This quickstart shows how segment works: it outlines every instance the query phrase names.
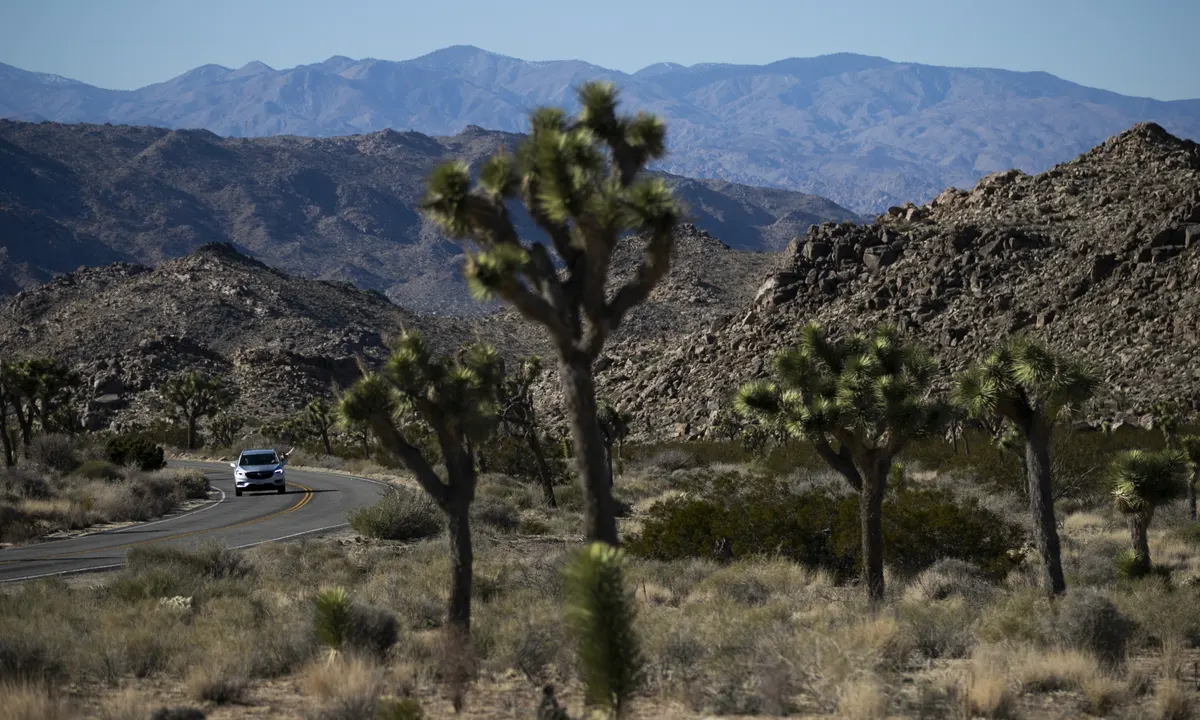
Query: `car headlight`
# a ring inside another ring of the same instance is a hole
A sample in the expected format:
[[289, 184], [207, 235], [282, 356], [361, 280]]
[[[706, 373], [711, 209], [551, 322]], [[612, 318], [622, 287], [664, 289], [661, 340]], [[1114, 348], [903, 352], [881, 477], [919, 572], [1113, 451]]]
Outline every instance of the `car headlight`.
[[273, 471], [276, 474], [283, 474], [284, 470], [283, 468], [279, 468]]
[[239, 470], [235, 471], [235, 477], [245, 477], [246, 474], [244, 470]]

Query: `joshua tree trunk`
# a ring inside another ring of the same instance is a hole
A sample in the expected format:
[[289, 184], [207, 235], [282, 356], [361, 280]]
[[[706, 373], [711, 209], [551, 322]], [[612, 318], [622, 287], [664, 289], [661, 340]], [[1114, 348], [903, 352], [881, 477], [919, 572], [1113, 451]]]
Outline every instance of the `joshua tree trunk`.
[[13, 445], [13, 439], [9, 432], [8, 417], [8, 408], [6, 403], [0, 397], [0, 440], [3, 444], [4, 459], [5, 467], [10, 467], [14, 466], [16, 462], [15, 451]]
[[1066, 589], [1061, 562], [1061, 552], [1054, 511], [1053, 500], [1052, 474], [1049, 454], [1051, 431], [1044, 422], [1036, 421], [1026, 431], [1025, 464], [1028, 483], [1028, 495], [1035, 528], [1035, 543], [1041, 556], [1046, 590], [1052, 595], [1061, 595]]
[[561, 363], [565, 403], [570, 418], [577, 467], [585, 493], [585, 525], [588, 539], [618, 546], [618, 541], [614, 507], [611, 491], [611, 480], [605, 444], [597, 417], [597, 408], [590, 360], [584, 352], [570, 351]]
[[187, 437], [188, 449], [192, 450], [196, 448], [197, 440], [197, 426], [198, 418], [190, 413], [187, 417]]
[[321, 432], [321, 436], [326, 456], [332, 455], [331, 445], [329, 435], [328, 428], [322, 426]]
[[1147, 574], [1151, 568], [1151, 561], [1148, 543], [1148, 528], [1152, 519], [1153, 510], [1133, 514], [1129, 515], [1132, 545], [1134, 553], [1134, 561], [1131, 569], [1136, 577]]
[[551, 508], [558, 508], [553, 487], [553, 479], [539, 439], [535, 430], [530, 429], [525, 434], [529, 446], [534, 456], [546, 504]]
[[888, 475], [875, 472], [864, 477], [863, 487], [859, 495], [863, 567], [863, 575], [867, 588], [869, 600], [873, 606], [883, 600], [885, 590], [883, 549], [882, 506]]
[[1197, 520], [1197, 507], [1196, 486], [1200, 481], [1200, 466], [1194, 472], [1187, 485], [1187, 504], [1189, 515], [1189, 519], [1193, 522]]
[[473, 572], [473, 552], [469, 516], [470, 503], [456, 497], [448, 515], [449, 537], [452, 566], [452, 578], [448, 614], [448, 628], [452, 634], [457, 634], [461, 637], [469, 637], [470, 627], [472, 582]]

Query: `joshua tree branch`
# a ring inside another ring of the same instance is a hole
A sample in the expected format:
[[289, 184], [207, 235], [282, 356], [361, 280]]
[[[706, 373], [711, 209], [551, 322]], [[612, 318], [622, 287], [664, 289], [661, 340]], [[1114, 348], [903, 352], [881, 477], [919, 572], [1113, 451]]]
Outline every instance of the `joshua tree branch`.
[[444, 511], [450, 507], [450, 488], [438, 476], [421, 452], [407, 441], [389, 417], [378, 415], [370, 419], [370, 426], [381, 443], [391, 454], [400, 459], [413, 474], [420, 485]]

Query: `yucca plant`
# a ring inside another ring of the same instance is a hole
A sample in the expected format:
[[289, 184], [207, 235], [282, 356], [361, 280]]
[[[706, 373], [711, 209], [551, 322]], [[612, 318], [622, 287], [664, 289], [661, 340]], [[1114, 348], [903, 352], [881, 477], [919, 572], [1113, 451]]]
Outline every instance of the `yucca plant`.
[[1051, 595], [1063, 594], [1066, 588], [1061, 561], [1061, 552], [1053, 505], [1053, 481], [1050, 452], [1053, 429], [1059, 420], [1067, 418], [1090, 399], [1098, 386], [1098, 377], [1082, 362], [1055, 353], [1029, 338], [1009, 338], [1004, 341], [981, 362], [958, 377], [953, 395], [955, 403], [972, 417], [988, 422], [999, 421], [1003, 426], [1003, 434], [1009, 444], [1018, 438], [1022, 442], [1030, 505], [1035, 527], [1035, 543], [1041, 556], [1046, 588]]
[[642, 680], [642, 655], [634, 627], [634, 600], [625, 587], [623, 579], [624, 551], [604, 543], [592, 542], [578, 552], [566, 569], [566, 621], [575, 641], [586, 703], [591, 709], [619, 718], [626, 717], [632, 697]]
[[332, 455], [332, 448], [330, 438], [330, 432], [336, 423], [337, 417], [335, 410], [328, 401], [323, 398], [314, 398], [304, 407], [297, 420], [303, 424], [308, 434], [321, 440], [325, 455]]
[[1148, 530], [1157, 508], [1184, 497], [1192, 470], [1187, 457], [1182, 451], [1167, 449], [1159, 451], [1130, 450], [1119, 454], [1113, 462], [1111, 470], [1113, 477], [1113, 495], [1116, 508], [1129, 519], [1133, 554], [1132, 572], [1137, 575], [1144, 575], [1152, 568], [1148, 540]]
[[1197, 484], [1200, 484], [1200, 436], [1189, 435], [1183, 437], [1180, 441], [1180, 447], [1187, 457], [1190, 463], [1191, 475], [1187, 483], [1186, 496], [1189, 515], [1189, 520], [1197, 521], [1197, 503], [1196, 492]]
[[1178, 444], [1178, 431], [1186, 419], [1186, 412], [1183, 406], [1176, 400], [1160, 400], [1155, 402], [1151, 410], [1151, 416], [1154, 429], [1159, 431], [1163, 436], [1165, 444], [1168, 449], [1176, 449]]
[[[487, 345], [468, 345], [455, 357], [434, 357], [420, 333], [406, 330], [394, 342], [392, 352], [381, 372], [363, 371], [363, 376], [340, 398], [341, 414], [350, 422], [368, 426], [382, 448], [411, 471], [417, 482], [447, 516], [452, 566], [452, 577], [447, 626], [453, 644], [469, 640], [473, 557], [469, 511], [476, 494], [477, 476], [472, 448], [478, 446], [497, 425], [496, 386], [501, 378], [501, 362], [495, 350]], [[410, 412], [416, 414], [435, 434], [447, 472], [445, 481], [434, 471], [432, 463], [401, 429], [398, 417]]]
[[[472, 292], [479, 298], [499, 297], [531, 321], [546, 328], [557, 354], [567, 413], [570, 420], [577, 468], [585, 491], [585, 525], [588, 538], [617, 545], [616, 515], [603, 436], [598, 422], [593, 366], [606, 342], [632, 308], [643, 302], [668, 271], [679, 211], [664, 180], [642, 176], [645, 165], [666, 153], [666, 129], [659, 119], [643, 112], [633, 116], [617, 114], [618, 93], [610, 83], [586, 82], [578, 90], [581, 111], [573, 120], [560, 109], [545, 106], [531, 113], [529, 134], [514, 156], [502, 150], [479, 167], [477, 186], [472, 190], [469, 165], [459, 160], [442, 165], [431, 175], [422, 208], [449, 236], [471, 240], [476, 250], [467, 254], [465, 273]], [[641, 261], [629, 281], [609, 289], [611, 263], [616, 245], [632, 231], [645, 237]], [[513, 201], [521, 202], [550, 243], [519, 237], [508, 209]], [[563, 269], [561, 275], [550, 255], [556, 253]]]
[[775, 356], [775, 381], [756, 381], [743, 386], [735, 399], [735, 409], [745, 415], [759, 417], [770, 423], [782, 423], [792, 435], [809, 439], [822, 459], [843, 477], [859, 496], [864, 581], [873, 603], [884, 598], [882, 507], [893, 460], [913, 439], [940, 433], [951, 411], [946, 404], [931, 397], [930, 390], [937, 363], [919, 346], [905, 341], [896, 329], [884, 326], [834, 342], [817, 323], [808, 324], [798, 345]]
[[340, 586], [321, 590], [314, 599], [313, 624], [316, 640], [330, 650], [331, 659], [341, 652], [351, 632], [352, 614], [350, 591]]
[[221, 378], [204, 372], [187, 372], [170, 377], [158, 390], [160, 401], [174, 418], [186, 428], [188, 449], [197, 449], [198, 425], [201, 420], [229, 407], [236, 396]]

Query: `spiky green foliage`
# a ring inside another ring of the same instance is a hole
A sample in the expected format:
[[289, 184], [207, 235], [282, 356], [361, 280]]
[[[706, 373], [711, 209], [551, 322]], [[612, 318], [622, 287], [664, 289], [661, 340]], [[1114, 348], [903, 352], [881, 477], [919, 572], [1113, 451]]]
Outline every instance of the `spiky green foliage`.
[[1180, 450], [1166, 449], [1159, 451], [1130, 450], [1119, 454], [1111, 466], [1113, 481], [1113, 496], [1116, 509], [1128, 517], [1132, 533], [1133, 548], [1129, 571], [1135, 575], [1142, 575], [1150, 571], [1152, 567], [1148, 542], [1148, 530], [1157, 508], [1184, 497], [1190, 480], [1191, 468], [1187, 455]]
[[954, 402], [973, 418], [986, 421], [999, 416], [1021, 429], [1030, 424], [1038, 417], [1054, 422], [1068, 418], [1090, 400], [1099, 385], [1098, 375], [1085, 363], [1056, 353], [1029, 338], [1017, 337], [1005, 340], [980, 363], [960, 376], [954, 391]]
[[188, 438], [188, 449], [195, 449], [197, 445], [197, 430], [199, 421], [229, 407], [236, 396], [219, 377], [202, 372], [187, 372], [170, 377], [159, 389], [158, 393], [161, 401], [172, 418], [187, 428]]
[[349, 591], [340, 586], [321, 590], [314, 599], [313, 616], [314, 632], [318, 642], [333, 650], [341, 650], [350, 634], [351, 614], [351, 599]]
[[[666, 129], [660, 120], [643, 112], [633, 116], [618, 114], [618, 91], [609, 83], [588, 82], [579, 87], [580, 113], [573, 119], [557, 108], [541, 107], [530, 115], [530, 133], [513, 155], [503, 149], [481, 166], [477, 185], [472, 188], [468, 166], [459, 160], [441, 165], [430, 176], [421, 209], [449, 235], [473, 241], [464, 269], [472, 291], [477, 297], [498, 297], [515, 307], [524, 317], [547, 328], [558, 354], [567, 408], [571, 418], [577, 464], [588, 498], [584, 509], [590, 538], [617, 543], [614, 509], [601, 432], [596, 423], [592, 364], [630, 309], [643, 302], [668, 271], [679, 210], [664, 181], [641, 175], [647, 163], [666, 154]], [[641, 260], [631, 279], [619, 287], [609, 289], [610, 264], [617, 243], [632, 231], [646, 238]], [[519, 200], [551, 242], [547, 244], [520, 238], [512, 222], [507, 203]], [[560, 275], [550, 255], [556, 252], [565, 271]]]
[[1118, 455], [1112, 466], [1114, 488], [1112, 492], [1116, 507], [1120, 512], [1130, 515], [1151, 512], [1156, 508], [1182, 498], [1185, 492], [1191, 468], [1186, 453], [1175, 450], [1152, 451], [1130, 450]]
[[223, 413], [214, 417], [208, 424], [208, 430], [212, 437], [214, 446], [224, 448], [232, 446], [236, 439], [238, 434], [245, 427], [245, 418], [236, 415]]
[[574, 637], [587, 705], [623, 718], [628, 711], [630, 701], [642, 678], [642, 657], [638, 640], [634, 630], [634, 603], [623, 582], [624, 552], [604, 543], [594, 542], [581, 549], [566, 569], [566, 620]]
[[770, 422], [782, 422], [793, 435], [811, 440], [825, 459], [858, 489], [856, 464], [867, 465], [867, 453], [880, 452], [888, 454], [885, 467], [890, 468], [891, 460], [910, 440], [939, 433], [950, 413], [946, 404], [930, 398], [930, 387], [937, 363], [919, 346], [905, 342], [894, 328], [881, 327], [870, 333], [858, 333], [840, 342], [832, 342], [823, 328], [812, 322], [804, 329], [800, 344], [775, 356], [775, 381], [755, 381], [742, 386], [733, 403], [738, 413]]

